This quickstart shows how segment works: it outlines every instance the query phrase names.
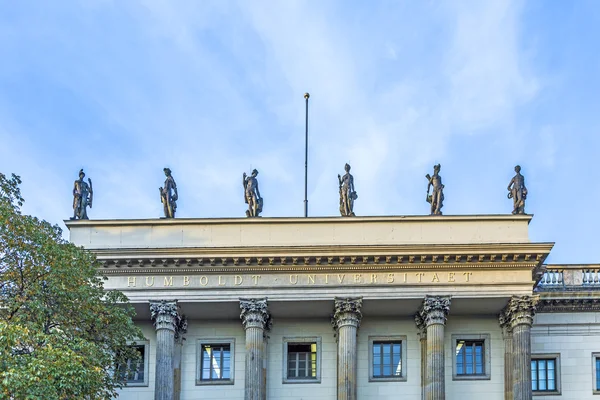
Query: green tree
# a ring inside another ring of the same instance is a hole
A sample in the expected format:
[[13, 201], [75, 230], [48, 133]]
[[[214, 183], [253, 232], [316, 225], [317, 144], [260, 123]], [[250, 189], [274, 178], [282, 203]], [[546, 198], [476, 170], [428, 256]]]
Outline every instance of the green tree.
[[115, 373], [115, 365], [125, 365], [128, 358], [136, 359], [137, 353], [128, 344], [141, 338], [141, 333], [132, 320], [134, 312], [125, 295], [117, 291], [106, 291], [103, 287], [103, 278], [98, 277], [98, 264], [93, 254], [64, 240], [61, 229], [35, 217], [22, 214], [21, 207], [24, 201], [19, 190], [20, 178], [14, 175], [10, 178], [0, 173], [0, 399], [110, 399], [122, 384], [123, 374]]

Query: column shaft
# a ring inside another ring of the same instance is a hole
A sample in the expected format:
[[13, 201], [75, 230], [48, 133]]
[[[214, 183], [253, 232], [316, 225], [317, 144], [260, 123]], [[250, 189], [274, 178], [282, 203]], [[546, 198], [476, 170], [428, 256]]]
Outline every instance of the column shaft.
[[156, 341], [157, 345], [156, 350], [156, 367], [155, 390], [155, 400], [172, 400], [174, 391], [174, 375], [173, 364], [174, 342], [175, 333], [174, 329], [158, 329], [156, 332]]
[[336, 298], [334, 307], [335, 311], [331, 321], [337, 336], [337, 400], [357, 400], [357, 336], [358, 330], [362, 316], [361, 310], [362, 304], [362, 298]]
[[338, 330], [338, 366], [337, 370], [338, 382], [338, 400], [355, 400], [357, 397], [356, 390], [356, 382], [357, 360], [356, 356], [357, 334], [357, 326], [353, 326], [349, 325], [340, 326]]
[[445, 400], [445, 370], [444, 347], [444, 324], [436, 324], [427, 325], [427, 364], [426, 387], [426, 400]]
[[530, 336], [531, 326], [527, 324], [519, 324], [513, 328], [513, 358], [514, 362], [513, 369], [513, 392], [514, 400], [532, 400], [531, 366], [531, 340]]

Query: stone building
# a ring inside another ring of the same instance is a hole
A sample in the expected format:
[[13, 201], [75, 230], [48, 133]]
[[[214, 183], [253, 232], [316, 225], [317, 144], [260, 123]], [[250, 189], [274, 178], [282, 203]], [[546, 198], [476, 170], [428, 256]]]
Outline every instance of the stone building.
[[479, 215], [475, 216], [406, 216], [339, 218], [170, 219], [66, 221], [72, 242], [95, 252], [107, 277], [106, 288], [122, 290], [131, 300], [146, 340], [136, 344], [144, 357], [120, 392], [120, 399], [187, 399], [308, 400], [455, 399], [466, 400], [543, 399], [586, 400], [600, 393], [600, 317], [596, 288], [600, 287], [599, 266], [549, 265], [543, 264], [554, 244], [530, 242], [528, 231], [531, 215]]

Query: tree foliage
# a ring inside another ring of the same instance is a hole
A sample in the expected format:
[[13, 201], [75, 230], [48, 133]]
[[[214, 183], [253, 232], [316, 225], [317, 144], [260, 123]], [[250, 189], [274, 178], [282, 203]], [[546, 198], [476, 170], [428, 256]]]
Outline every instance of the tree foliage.
[[107, 399], [115, 396], [115, 390], [122, 385], [122, 375], [115, 372], [115, 365], [125, 365], [127, 358], [135, 358], [137, 354], [128, 344], [141, 338], [141, 333], [131, 320], [135, 312], [121, 292], [103, 290], [103, 278], [98, 277], [98, 264], [93, 254], [64, 240], [61, 229], [35, 217], [22, 214], [21, 207], [24, 201], [19, 190], [20, 178], [14, 174], [10, 178], [0, 173], [0, 399]]

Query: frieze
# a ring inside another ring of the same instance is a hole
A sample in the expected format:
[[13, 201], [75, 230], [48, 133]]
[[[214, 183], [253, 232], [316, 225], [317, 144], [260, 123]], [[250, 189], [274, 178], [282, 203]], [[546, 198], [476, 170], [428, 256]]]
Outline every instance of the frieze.
[[104, 286], [108, 289], [130, 290], [183, 288], [187, 289], [218, 288], [288, 287], [313, 287], [366, 286], [446, 285], [495, 284], [514, 284], [516, 276], [502, 271], [426, 271], [422, 272], [399, 272], [391, 273], [385, 272], [373, 273], [369, 272], [351, 273], [304, 273], [272, 274], [230, 274], [178, 275], [135, 275], [114, 277], [110, 275]]

